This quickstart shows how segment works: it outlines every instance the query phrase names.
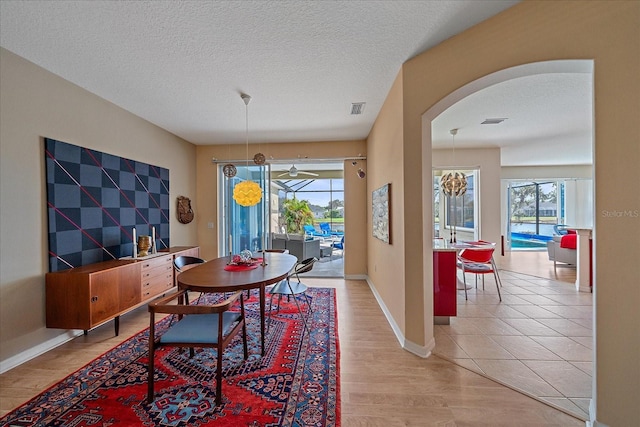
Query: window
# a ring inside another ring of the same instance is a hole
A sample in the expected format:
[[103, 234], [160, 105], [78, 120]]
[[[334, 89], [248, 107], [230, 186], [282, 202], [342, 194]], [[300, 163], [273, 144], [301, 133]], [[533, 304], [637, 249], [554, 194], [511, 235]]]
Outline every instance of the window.
[[282, 205], [284, 201], [294, 197], [299, 200], [306, 200], [313, 214], [314, 220], [314, 225], [324, 222], [329, 223], [333, 231], [344, 231], [344, 180], [341, 178], [330, 178], [328, 179], [294, 179], [274, 181], [275, 186], [278, 187], [279, 213], [278, 223], [280, 228], [284, 226]]
[[558, 182], [519, 182], [511, 184], [509, 197], [510, 203], [512, 231], [516, 231], [536, 235], [542, 235], [551, 236], [553, 232], [553, 225], [558, 224], [558, 199], [556, 190], [558, 186]]
[[546, 242], [552, 238], [555, 225], [561, 223], [562, 212], [558, 209], [562, 204], [562, 193], [556, 190], [562, 187], [562, 183], [553, 181], [537, 182], [527, 181], [529, 182], [511, 182], [509, 189], [509, 241], [512, 249], [524, 249], [528, 250], [537, 249], [542, 250], [546, 248]]
[[468, 239], [477, 239], [478, 233], [478, 199], [477, 185], [479, 170], [460, 170], [467, 176], [467, 190], [465, 194], [454, 198], [444, 195], [440, 186], [440, 179], [448, 170], [433, 169], [433, 186], [434, 202], [433, 206], [434, 228], [434, 237], [445, 237], [444, 230], [450, 230], [455, 223], [457, 231], [462, 232], [463, 235], [457, 233], [459, 238]]

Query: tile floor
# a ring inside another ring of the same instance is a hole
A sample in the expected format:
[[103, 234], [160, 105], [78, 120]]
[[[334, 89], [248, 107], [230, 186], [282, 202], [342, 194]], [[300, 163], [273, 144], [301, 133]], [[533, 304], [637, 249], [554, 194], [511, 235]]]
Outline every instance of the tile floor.
[[[501, 289], [503, 302], [499, 302], [493, 277], [487, 274], [484, 292], [481, 285], [468, 291], [468, 301], [465, 301], [464, 291], [458, 291], [458, 316], [451, 318], [449, 325], [435, 325], [436, 346], [434, 353], [504, 384], [587, 420], [592, 387], [593, 336], [592, 331], [592, 294], [577, 292], [573, 284], [503, 270], [499, 273], [503, 284]], [[473, 283], [473, 274], [467, 274], [468, 283]]]
[[342, 278], [344, 277], [343, 266], [344, 264], [341, 251], [335, 250], [332, 256], [324, 257], [314, 264], [313, 269], [309, 272], [302, 275], [308, 277]]

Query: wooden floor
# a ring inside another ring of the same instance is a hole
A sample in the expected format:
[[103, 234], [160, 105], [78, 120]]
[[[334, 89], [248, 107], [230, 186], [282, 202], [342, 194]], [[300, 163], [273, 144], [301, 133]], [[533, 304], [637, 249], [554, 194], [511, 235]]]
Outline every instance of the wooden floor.
[[[336, 287], [340, 349], [340, 380], [342, 426], [392, 427], [399, 426], [572, 426], [584, 426], [584, 422], [455, 364], [435, 356], [424, 359], [402, 349], [366, 282], [339, 279], [309, 278], [304, 280], [309, 286]], [[148, 315], [144, 307], [122, 317], [120, 337], [114, 337], [112, 322], [38, 357], [0, 376], [0, 416], [5, 414], [130, 336], [147, 327]]]

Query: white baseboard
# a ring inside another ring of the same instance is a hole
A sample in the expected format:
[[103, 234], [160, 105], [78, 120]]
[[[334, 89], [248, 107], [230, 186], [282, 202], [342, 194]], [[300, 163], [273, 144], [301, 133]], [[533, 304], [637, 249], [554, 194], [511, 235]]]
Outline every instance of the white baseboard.
[[0, 362], [0, 375], [14, 368], [67, 342], [82, 334], [82, 331], [74, 330], [69, 330], [53, 338], [28, 349], [7, 359]]
[[589, 412], [589, 420], [585, 422], [586, 427], [609, 427], [609, 426], [596, 420], [596, 414], [595, 403], [594, 399], [590, 399]]
[[423, 358], [427, 358], [431, 356], [433, 348], [435, 347], [435, 340], [432, 336], [432, 338], [426, 346], [421, 346], [414, 343], [408, 340], [405, 341], [405, 345], [403, 348], [408, 351], [418, 356]]
[[368, 277], [367, 275], [357, 274], [355, 275], [345, 275], [345, 280], [366, 280], [368, 283]]
[[435, 341], [433, 336], [428, 344], [425, 346], [418, 345], [406, 339], [396, 322], [384, 303], [381, 297], [367, 276], [365, 279], [392, 329], [402, 348], [420, 357], [426, 358], [430, 356], [432, 351], [435, 346]]

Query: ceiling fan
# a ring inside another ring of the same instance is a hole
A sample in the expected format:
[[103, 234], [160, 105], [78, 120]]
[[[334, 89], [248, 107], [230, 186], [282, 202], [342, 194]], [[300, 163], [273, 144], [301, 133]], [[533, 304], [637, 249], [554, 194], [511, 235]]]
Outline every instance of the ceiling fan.
[[320, 176], [316, 173], [314, 173], [305, 171], [301, 171], [296, 168], [294, 164], [292, 164], [292, 166], [288, 171], [278, 175], [278, 177], [282, 177], [283, 176], [288, 175], [293, 178], [297, 177], [300, 174], [312, 176]]

